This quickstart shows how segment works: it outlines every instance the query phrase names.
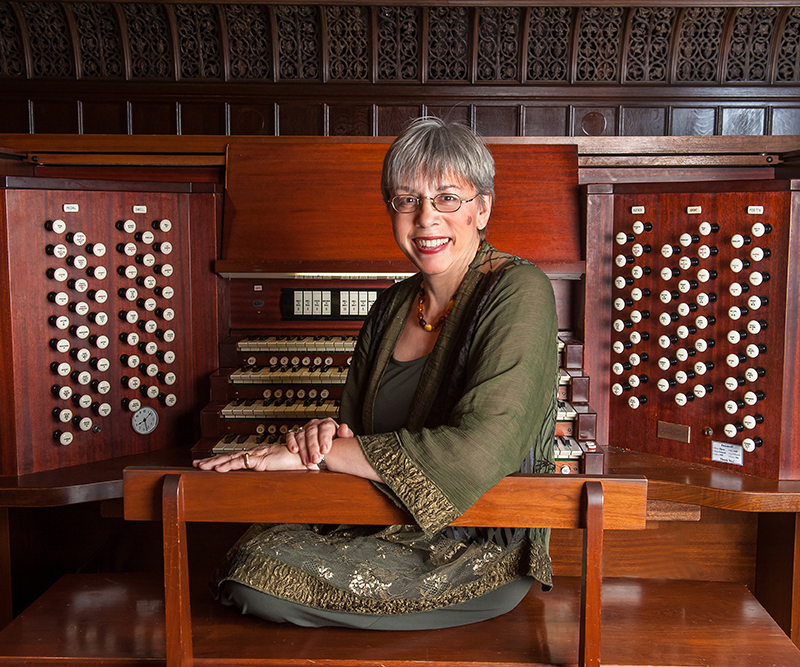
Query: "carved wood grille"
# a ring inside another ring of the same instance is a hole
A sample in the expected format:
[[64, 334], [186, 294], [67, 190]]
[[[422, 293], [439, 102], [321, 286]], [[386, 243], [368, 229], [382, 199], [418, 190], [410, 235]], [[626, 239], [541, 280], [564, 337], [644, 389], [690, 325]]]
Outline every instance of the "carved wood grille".
[[462, 83], [478, 82], [529, 83], [698, 83], [714, 85], [800, 83], [800, 7], [592, 7], [505, 7], [492, 4], [476, 7], [327, 6], [236, 4], [186, 4], [82, 2], [4, 2], [0, 2], [0, 77], [91, 78], [201, 80]]

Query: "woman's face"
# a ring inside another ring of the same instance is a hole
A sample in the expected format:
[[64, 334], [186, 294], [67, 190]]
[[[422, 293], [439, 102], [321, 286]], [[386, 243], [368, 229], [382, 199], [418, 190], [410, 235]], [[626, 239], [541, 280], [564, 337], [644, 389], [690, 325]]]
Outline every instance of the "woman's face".
[[415, 266], [427, 277], [436, 276], [449, 277], [460, 281], [475, 256], [480, 240], [479, 230], [486, 228], [491, 209], [491, 196], [477, 197], [475, 188], [458, 179], [446, 178], [440, 183], [421, 179], [397, 189], [394, 195], [408, 195], [431, 198], [444, 193], [451, 194], [464, 201], [458, 211], [445, 213], [435, 210], [431, 199], [422, 199], [417, 210], [410, 213], [399, 213], [389, 206], [389, 213], [392, 220], [394, 237], [399, 247]]

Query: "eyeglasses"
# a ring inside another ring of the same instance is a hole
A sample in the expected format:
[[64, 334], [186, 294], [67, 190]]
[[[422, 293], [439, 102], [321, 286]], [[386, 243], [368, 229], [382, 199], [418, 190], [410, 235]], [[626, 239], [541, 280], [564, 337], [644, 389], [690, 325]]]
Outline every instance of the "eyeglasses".
[[397, 195], [390, 200], [390, 204], [395, 211], [399, 213], [411, 213], [416, 211], [420, 208], [422, 200], [430, 200], [433, 207], [436, 211], [446, 213], [458, 211], [463, 203], [468, 203], [474, 200], [478, 194], [469, 199], [464, 200], [452, 193], [441, 193], [433, 197], [419, 197], [412, 195]]

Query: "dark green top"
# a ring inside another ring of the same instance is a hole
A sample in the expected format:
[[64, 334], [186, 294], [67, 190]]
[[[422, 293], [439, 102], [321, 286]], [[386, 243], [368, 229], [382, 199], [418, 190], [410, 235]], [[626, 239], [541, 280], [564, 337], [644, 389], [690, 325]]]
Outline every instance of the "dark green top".
[[387, 614], [435, 609], [470, 600], [528, 573], [549, 586], [553, 575], [547, 550], [548, 532], [536, 529], [506, 547], [491, 541], [453, 540], [441, 531], [505, 475], [518, 471], [553, 472], [552, 443], [556, 415], [557, 329], [555, 303], [549, 279], [530, 262], [496, 250], [484, 241], [459, 289], [454, 306], [423, 369], [405, 426], [392, 432], [375, 433], [375, 398], [407, 317], [412, 313], [422, 276], [416, 275], [383, 292], [363, 325], [342, 399], [340, 419], [354, 429], [367, 459], [386, 483], [377, 485], [413, 515], [418, 525], [386, 527], [255, 526], [232, 551], [219, 577], [247, 584], [275, 596], [322, 609]]

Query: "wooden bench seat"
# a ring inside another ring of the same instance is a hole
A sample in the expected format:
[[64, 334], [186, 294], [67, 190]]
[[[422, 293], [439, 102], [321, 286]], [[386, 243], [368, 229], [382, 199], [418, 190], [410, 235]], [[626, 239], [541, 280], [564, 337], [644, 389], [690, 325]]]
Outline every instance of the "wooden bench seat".
[[[576, 577], [556, 577], [553, 590], [544, 594], [536, 586], [515, 610], [499, 618], [466, 627], [413, 633], [301, 628], [274, 625], [227, 608], [212, 599], [207, 588], [208, 572], [198, 572], [192, 583], [192, 609], [194, 664], [203, 667], [300, 665], [334, 667], [372, 666], [413, 667], [432, 662], [445, 667], [488, 665], [576, 665], [581, 580]], [[668, 580], [604, 579], [602, 665], [742, 667], [792, 667], [800, 664], [800, 652], [742, 584]], [[164, 592], [161, 576], [149, 574], [78, 574], [65, 576], [0, 633], [0, 665], [11, 667], [47, 665], [70, 667], [163, 667], [166, 663]]]

